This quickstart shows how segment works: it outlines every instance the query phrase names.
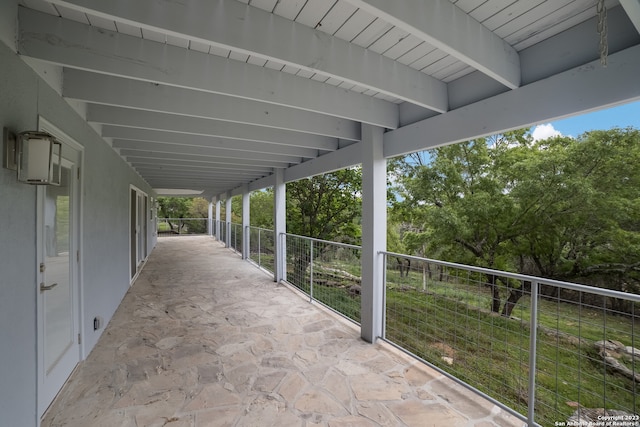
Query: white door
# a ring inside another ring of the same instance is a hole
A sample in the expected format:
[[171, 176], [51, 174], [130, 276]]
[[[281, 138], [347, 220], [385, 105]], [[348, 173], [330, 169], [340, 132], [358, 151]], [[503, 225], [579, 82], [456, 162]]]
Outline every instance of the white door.
[[130, 190], [130, 274], [132, 283], [139, 271], [147, 257], [148, 252], [147, 243], [147, 195], [132, 186]]
[[80, 360], [79, 333], [79, 211], [78, 195], [79, 175], [77, 168], [80, 153], [63, 144], [63, 159], [61, 167], [62, 177], [60, 186], [38, 186], [38, 261], [39, 265], [38, 282], [38, 407], [39, 417], [43, 414]]

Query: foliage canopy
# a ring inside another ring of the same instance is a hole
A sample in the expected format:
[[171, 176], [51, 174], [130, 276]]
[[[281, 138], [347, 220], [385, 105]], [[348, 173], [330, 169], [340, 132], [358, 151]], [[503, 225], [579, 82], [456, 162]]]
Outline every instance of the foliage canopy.
[[433, 258], [616, 289], [636, 293], [640, 291], [640, 205], [640, 131], [629, 128], [587, 132], [577, 138], [557, 137], [535, 142], [525, 130], [514, 131], [488, 139], [480, 139], [434, 149], [426, 155], [394, 159], [391, 163], [396, 182], [391, 216], [396, 222], [405, 251]]

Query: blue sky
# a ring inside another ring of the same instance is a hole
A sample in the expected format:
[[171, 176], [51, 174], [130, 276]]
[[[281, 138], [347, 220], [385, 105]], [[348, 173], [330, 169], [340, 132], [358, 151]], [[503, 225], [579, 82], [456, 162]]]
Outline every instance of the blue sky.
[[616, 127], [624, 128], [630, 126], [640, 129], [640, 102], [632, 102], [624, 105], [569, 118], [539, 125], [531, 131], [535, 139], [542, 139], [559, 134], [576, 137], [584, 132], [591, 130], [606, 130]]

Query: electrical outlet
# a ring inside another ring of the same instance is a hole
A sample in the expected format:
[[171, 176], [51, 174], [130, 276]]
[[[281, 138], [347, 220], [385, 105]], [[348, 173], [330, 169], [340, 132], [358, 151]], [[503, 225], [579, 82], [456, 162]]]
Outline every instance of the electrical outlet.
[[98, 330], [98, 329], [102, 328], [103, 321], [101, 317], [97, 316], [98, 317], [95, 317], [93, 321], [93, 325], [94, 331]]

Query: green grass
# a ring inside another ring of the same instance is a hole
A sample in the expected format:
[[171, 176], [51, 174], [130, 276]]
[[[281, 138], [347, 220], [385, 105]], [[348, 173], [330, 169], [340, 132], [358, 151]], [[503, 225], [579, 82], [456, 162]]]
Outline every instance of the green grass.
[[[527, 321], [501, 317], [463, 302], [411, 290], [387, 292], [387, 338], [524, 414], [527, 407], [527, 389], [529, 369], [529, 329]], [[634, 412], [634, 385], [629, 379], [605, 371], [590, 339], [576, 340], [574, 335], [551, 334], [549, 329], [538, 332], [536, 408], [536, 421], [543, 425], [551, 425], [554, 421], [565, 420], [576, 410], [567, 403], [578, 402], [584, 407], [618, 409]], [[450, 366], [443, 360], [442, 356], [452, 356], [454, 363]], [[590, 330], [591, 338], [604, 339], [603, 333], [596, 337], [594, 330]], [[618, 326], [623, 327], [621, 319], [615, 319]], [[624, 341], [624, 334], [614, 338]], [[445, 344], [449, 352], [441, 350]], [[609, 332], [606, 338], [613, 338]]]
[[[398, 272], [388, 271], [387, 284], [386, 338], [429, 362], [454, 375], [523, 414], [527, 413], [529, 362], [529, 339], [530, 299], [527, 295], [520, 299], [510, 319], [489, 312], [491, 296], [488, 288], [468, 277], [456, 283], [430, 281], [423, 292], [422, 275], [415, 272], [400, 280]], [[537, 345], [536, 398], [536, 421], [542, 425], [552, 425], [556, 421], [565, 421], [575, 410], [571, 402], [577, 402], [584, 407], [618, 409], [635, 412], [635, 386], [632, 381], [620, 375], [604, 370], [603, 364], [593, 345], [595, 341], [610, 339], [638, 347], [640, 325], [634, 325], [629, 316], [619, 315], [602, 309], [542, 298], [539, 302]], [[314, 297], [359, 323], [360, 315], [360, 297], [349, 295], [348, 288], [353, 282], [346, 278], [342, 281], [334, 279], [330, 286], [314, 285]], [[359, 274], [358, 267], [342, 268], [348, 274]], [[309, 287], [307, 275], [300, 289], [308, 293]], [[453, 365], [448, 364], [442, 357], [452, 357]], [[640, 372], [640, 363], [636, 362], [635, 370]], [[336, 263], [328, 265], [336, 269]], [[626, 366], [633, 367], [630, 361]]]

